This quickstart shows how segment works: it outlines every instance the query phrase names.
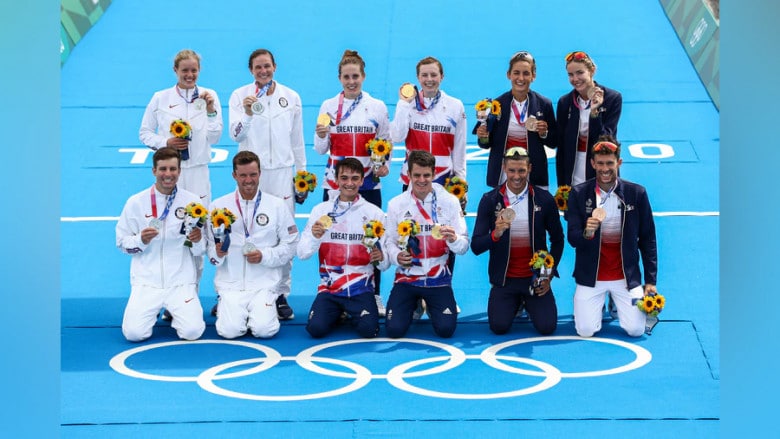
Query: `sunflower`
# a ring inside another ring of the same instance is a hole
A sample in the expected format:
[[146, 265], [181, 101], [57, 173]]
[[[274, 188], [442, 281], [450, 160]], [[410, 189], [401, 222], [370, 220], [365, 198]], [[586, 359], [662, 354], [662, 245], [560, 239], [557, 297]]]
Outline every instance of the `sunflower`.
[[449, 191], [452, 195], [456, 196], [459, 200], [462, 199], [466, 192], [464, 187], [460, 184], [454, 184]]
[[229, 218], [225, 215], [223, 213], [219, 213], [217, 214], [212, 216], [212, 223], [215, 227], [219, 227], [224, 224], [227, 227], [229, 224]]
[[195, 218], [202, 218], [206, 216], [207, 212], [203, 205], [199, 203], [193, 202], [186, 205], [186, 212], [190, 217]]
[[664, 296], [660, 294], [656, 294], [654, 299], [655, 305], [655, 307], [659, 309], [659, 311], [664, 308], [665, 304], [665, 298]]
[[307, 192], [309, 189], [309, 183], [304, 179], [300, 179], [295, 182], [296, 190], [299, 192]]
[[539, 260], [539, 258], [537, 254], [534, 254], [530, 262], [529, 261], [529, 266], [531, 266], [533, 268], [539, 268], [535, 266]]
[[495, 115], [496, 116], [500, 116], [501, 112], [501, 107], [498, 101], [496, 100], [495, 100], [491, 102], [491, 114]]
[[544, 259], [544, 263], [545, 267], [550, 268], [552, 268], [554, 264], [554, 258], [549, 254], [547, 254]]
[[567, 200], [562, 197], [562, 196], [557, 195], [556, 194], [555, 199], [558, 209], [562, 211], [566, 211], [568, 207], [567, 204]]
[[171, 134], [178, 138], [187, 138], [190, 136], [191, 128], [189, 124], [185, 121], [181, 119], [176, 119], [171, 123], [170, 130]]
[[377, 220], [373, 226], [373, 228], [372, 232], [375, 237], [377, 237], [381, 238], [384, 234], [384, 228], [382, 223], [378, 221]]
[[413, 228], [413, 227], [410, 223], [406, 221], [402, 221], [398, 226], [397, 231], [400, 237], [401, 236], [408, 236], [410, 235]]
[[655, 300], [650, 296], [645, 296], [642, 301], [639, 305], [640, 309], [649, 314], [650, 313], [654, 310], [655, 306]]
[[482, 99], [484, 100], [480, 100], [475, 106], [476, 111], [483, 111], [487, 110], [490, 104], [489, 103], [487, 99]]

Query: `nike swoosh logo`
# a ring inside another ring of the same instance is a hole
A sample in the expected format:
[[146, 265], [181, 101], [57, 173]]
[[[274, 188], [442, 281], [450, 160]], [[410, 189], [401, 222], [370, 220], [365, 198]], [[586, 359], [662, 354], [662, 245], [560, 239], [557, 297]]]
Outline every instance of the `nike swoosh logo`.
[[292, 197], [290, 196], [286, 196], [284, 197], [285, 201], [286, 199], [290, 199]]
[[188, 303], [194, 299], [195, 298], [188, 298], [190, 299], [186, 299], [185, 302], [186, 303]]
[[145, 214], [145, 217], [148, 218], [152, 217], [154, 215], [152, 214]]
[[274, 304], [270, 304], [266, 303], [265, 305], [269, 307], [274, 306]]
[[173, 108], [179, 105], [180, 104], [169, 104], [169, 108]]

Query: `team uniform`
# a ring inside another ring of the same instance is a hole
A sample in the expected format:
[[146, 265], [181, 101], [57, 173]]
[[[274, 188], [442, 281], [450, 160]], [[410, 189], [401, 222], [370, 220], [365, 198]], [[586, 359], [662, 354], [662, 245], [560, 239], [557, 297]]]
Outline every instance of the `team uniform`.
[[[364, 172], [364, 181], [359, 191], [364, 198], [381, 209], [381, 183], [373, 181], [373, 165], [370, 159], [370, 153], [365, 145], [374, 138], [382, 138], [391, 142], [389, 130], [389, 119], [386, 105], [363, 90], [356, 100], [345, 98], [343, 92], [323, 102], [318, 114], [326, 113], [332, 116], [333, 126], [331, 126], [329, 135], [324, 138], [314, 135], [314, 148], [320, 154], [330, 154], [326, 165], [324, 183], [324, 189], [327, 193], [323, 200], [335, 198], [338, 194], [338, 185], [336, 180], [335, 165], [346, 157], [355, 157], [363, 164]], [[389, 159], [385, 164], [390, 165]]]
[[408, 186], [409, 179], [406, 161], [410, 152], [414, 150], [423, 150], [432, 153], [436, 160], [434, 182], [444, 185], [445, 179], [455, 176], [466, 179], [466, 118], [463, 103], [459, 100], [446, 94], [441, 89], [435, 98], [423, 97], [421, 103], [418, 97], [412, 103], [402, 100], [398, 101], [394, 118], [390, 126], [390, 132], [394, 143], [406, 142], [406, 154], [399, 181]]
[[[228, 208], [236, 217], [236, 221], [231, 225], [229, 253], [222, 258], [217, 256], [215, 239], [212, 227], [207, 227], [208, 253], [211, 263], [217, 266], [214, 283], [219, 299], [216, 327], [218, 335], [227, 338], [239, 337], [249, 330], [257, 338], [271, 338], [278, 332], [280, 326], [275, 305], [278, 294], [278, 286], [282, 279], [282, 268], [293, 258], [298, 238], [298, 231], [293, 217], [282, 200], [272, 195], [259, 191], [252, 200], [244, 200], [237, 190], [219, 198], [212, 203], [210, 210], [217, 208]], [[243, 253], [245, 243], [250, 243], [263, 254], [260, 263], [249, 263]]]
[[189, 143], [189, 159], [181, 161], [181, 172], [178, 182], [178, 186], [198, 195], [201, 203], [206, 206], [211, 202], [211, 190], [208, 166], [211, 160], [211, 146], [217, 143], [222, 135], [223, 121], [220, 114], [208, 116], [206, 106], [199, 110], [194, 101], [206, 91], [213, 97], [215, 108], [221, 108], [219, 98], [214, 90], [197, 86], [191, 90], [181, 89], [176, 86], [171, 88], [155, 92], [144, 113], [139, 133], [140, 141], [153, 150], [165, 147], [167, 139], [171, 138], [170, 127], [174, 120], [181, 119], [189, 123], [192, 129], [192, 138]]
[[[425, 300], [434, 330], [440, 337], [450, 337], [455, 331], [457, 319], [457, 306], [451, 285], [452, 273], [448, 265], [449, 253], [464, 254], [469, 248], [469, 239], [465, 222], [458, 199], [446, 191], [441, 185], [434, 183], [432, 191], [421, 201], [414, 197], [412, 190], [408, 190], [389, 201], [387, 217], [386, 253], [391, 263], [397, 265], [398, 254], [403, 251], [398, 244], [398, 226], [404, 219], [414, 219], [420, 225], [419, 244], [420, 254], [413, 254], [414, 258], [411, 267], [397, 266], [394, 283], [387, 306], [386, 328], [389, 337], [402, 337], [408, 330], [419, 298]], [[434, 224], [448, 225], [453, 227], [458, 237], [453, 243], [431, 237], [431, 230]]]
[[[643, 298], [642, 275], [639, 265], [639, 258], [641, 254], [645, 283], [655, 285], [657, 278], [657, 248], [654, 222], [651, 208], [645, 187], [619, 178], [615, 188], [608, 193], [599, 189], [594, 178], [572, 188], [568, 202], [568, 241], [576, 250], [574, 277], [577, 284], [574, 299], [574, 316], [577, 333], [587, 338], [601, 329], [602, 310], [607, 292], [611, 294], [618, 313], [620, 325], [630, 336], [639, 337], [645, 332], [646, 316], [635, 304]], [[586, 239], [583, 234], [587, 219], [596, 207], [604, 208], [607, 215], [592, 239]]]
[[[545, 147], [556, 148], [556, 125], [552, 102], [544, 96], [534, 91], [529, 91], [526, 100], [519, 102], [514, 98], [511, 92], [506, 92], [496, 99], [501, 106], [501, 118], [495, 122], [489, 135], [487, 143], [477, 143], [482, 148], [490, 150], [488, 160], [486, 179], [487, 185], [494, 188], [498, 187], [507, 180], [502, 168], [503, 159], [506, 151], [513, 147], [521, 147], [527, 150], [533, 170], [529, 178], [530, 183], [545, 190], [549, 189], [548, 165]], [[546, 137], [542, 138], [537, 131], [528, 131], [524, 125], [530, 115], [547, 122], [548, 130]]]
[[[306, 329], [314, 337], [318, 338], [327, 335], [338, 321], [343, 311], [347, 312], [352, 318], [353, 325], [361, 336], [369, 338], [377, 336], [379, 329], [377, 305], [374, 296], [374, 273], [375, 269], [370, 260], [370, 250], [363, 244], [364, 232], [363, 227], [369, 220], [376, 220], [384, 223], [384, 213], [377, 207], [359, 196], [352, 202], [344, 202], [337, 199], [323, 202], [313, 208], [297, 249], [298, 258], [305, 260], [317, 253], [319, 258], [319, 272], [320, 280], [316, 298], [312, 304]], [[322, 215], [329, 215], [333, 220], [333, 224], [320, 239], [315, 238], [311, 231], [312, 226]], [[387, 269], [390, 264], [385, 252], [385, 258], [375, 267], [381, 270]], [[384, 249], [384, 243], [380, 241], [380, 249]]]
[[[552, 288], [543, 296], [533, 295], [529, 291], [533, 274], [529, 264], [535, 251], [548, 250], [546, 238], [548, 234], [550, 242], [549, 253], [554, 258], [553, 275], [557, 276], [557, 267], [563, 252], [564, 236], [556, 204], [552, 196], [545, 190], [529, 185], [519, 194], [515, 194], [504, 185], [485, 194], [479, 204], [471, 245], [472, 251], [477, 255], [490, 251], [488, 267], [491, 289], [488, 301], [488, 317], [490, 328], [495, 334], [503, 334], [509, 331], [513, 320], [520, 307], [525, 307], [536, 330], [545, 335], [552, 333], [557, 328], [557, 308]], [[514, 210], [516, 214], [509, 229], [496, 239], [494, 233], [497, 216], [505, 207]]]
[[582, 99], [577, 92], [573, 90], [560, 98], [557, 103], [558, 149], [556, 160], [556, 171], [558, 186], [567, 185], [574, 186], [583, 182], [588, 179], [595, 177], [595, 170], [589, 165], [592, 157], [591, 148], [598, 140], [601, 135], [610, 135], [617, 139], [618, 124], [622, 110], [622, 95], [617, 91], [595, 83], [599, 87], [604, 90], [604, 99], [596, 117], [590, 117], [590, 101]]
[[[122, 332], [128, 341], [141, 341], [150, 337], [161, 309], [166, 308], [172, 316], [171, 326], [176, 330], [179, 337], [186, 340], [198, 339], [205, 330], [202, 307], [198, 297], [196, 266], [196, 258], [202, 258], [205, 251], [205, 240], [201, 240], [190, 247], [184, 245], [186, 236], [182, 233], [185, 216], [185, 206], [192, 202], [201, 202], [197, 195], [180, 188], [169, 196], [159, 192], [153, 186], [130, 197], [124, 207], [116, 227], [116, 245], [122, 252], [132, 256], [130, 273], [131, 293], [123, 315]], [[154, 217], [162, 221], [159, 234], [147, 244], [142, 243], [141, 231], [149, 226]]]
[[[293, 90], [274, 81], [275, 85], [274, 92], [269, 96], [254, 82], [237, 89], [232, 93], [229, 102], [229, 122], [230, 138], [239, 143], [239, 151], [250, 150], [259, 156], [262, 175], [259, 185], [259, 190], [283, 199], [292, 215], [295, 213], [295, 205], [293, 181], [293, 166], [296, 171], [306, 170], [306, 160], [303, 136], [302, 113], [302, 104], [299, 95]], [[259, 94], [258, 100], [263, 110], [261, 114], [246, 115], [242, 103], [245, 97]], [[278, 292], [286, 296], [290, 293], [292, 264], [291, 260], [283, 270], [283, 280], [279, 286]]]

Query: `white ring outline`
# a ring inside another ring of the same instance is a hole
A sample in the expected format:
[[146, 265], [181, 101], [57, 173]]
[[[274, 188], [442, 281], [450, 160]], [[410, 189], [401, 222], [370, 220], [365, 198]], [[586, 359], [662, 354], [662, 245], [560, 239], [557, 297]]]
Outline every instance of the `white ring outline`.
[[[603, 343], [615, 345], [625, 348], [634, 353], [636, 357], [633, 361], [625, 365], [613, 368], [586, 372], [561, 372], [562, 378], [579, 378], [611, 375], [630, 371], [642, 367], [650, 362], [652, 358], [652, 354], [645, 349], [637, 345], [618, 340], [594, 337], [586, 338], [575, 336], [550, 336], [546, 337], [536, 337], [512, 340], [488, 347], [480, 355], [481, 359], [487, 364], [492, 367], [503, 371], [534, 376], [544, 376], [539, 372], [516, 368], [497, 361], [497, 353], [506, 348], [520, 344], [542, 341], [570, 340], [579, 341], [587, 341]], [[502, 359], [509, 358], [523, 358], [521, 357], [501, 356]]]
[[[460, 348], [443, 343], [429, 340], [406, 338], [373, 338], [371, 339], [352, 339], [340, 340], [313, 346], [302, 351], [296, 356], [296, 362], [302, 367], [313, 372], [329, 376], [345, 378], [353, 378], [357, 377], [354, 375], [322, 368], [314, 364], [310, 359], [315, 357], [314, 354], [326, 349], [336, 346], [340, 346], [361, 343], [406, 343], [419, 344], [436, 347], [450, 353], [449, 361], [439, 366], [426, 370], [410, 373], [405, 377], [415, 377], [431, 375], [456, 368], [465, 362], [467, 355]], [[371, 378], [386, 379], [389, 374], [375, 374], [371, 373]]]
[[247, 347], [266, 354], [266, 358], [253, 358], [253, 360], [261, 362], [258, 366], [241, 371], [216, 377], [216, 379], [224, 379], [240, 377], [264, 371], [274, 366], [280, 362], [282, 358], [279, 352], [271, 348], [264, 345], [235, 340], [205, 340], [200, 340], [186, 341], [182, 340], [144, 345], [139, 347], [124, 351], [114, 356], [109, 362], [110, 367], [119, 373], [130, 377], [157, 381], [180, 382], [196, 382], [199, 376], [169, 376], [144, 373], [127, 367], [126, 360], [133, 355], [149, 350], [171, 346], [197, 344], [227, 344]]
[[[227, 397], [259, 401], [295, 401], [326, 398], [341, 395], [358, 390], [372, 381], [371, 372], [362, 365], [348, 361], [315, 356], [314, 360], [334, 364], [338, 364], [355, 371], [354, 382], [348, 385], [334, 390], [310, 394], [290, 395], [265, 395], [242, 393], [221, 388], [214, 383], [214, 379], [220, 377], [219, 372], [230, 368], [264, 360], [259, 358], [239, 360], [218, 365], [204, 371], [197, 377], [197, 384], [203, 389], [211, 393]], [[282, 360], [291, 360], [298, 357], [283, 357]]]
[[[561, 372], [551, 364], [527, 358], [520, 357], [502, 356], [505, 361], [516, 361], [536, 366], [543, 371], [545, 378], [542, 382], [533, 386], [518, 390], [503, 392], [483, 394], [471, 393], [454, 393], [434, 391], [411, 385], [404, 380], [404, 372], [408, 369], [425, 363], [443, 360], [447, 357], [435, 357], [407, 362], [394, 367], [388, 374], [387, 381], [393, 386], [401, 390], [417, 395], [441, 398], [474, 400], [479, 399], [495, 399], [522, 396], [546, 390], [561, 382]], [[466, 355], [467, 359], [481, 359], [481, 355]]]

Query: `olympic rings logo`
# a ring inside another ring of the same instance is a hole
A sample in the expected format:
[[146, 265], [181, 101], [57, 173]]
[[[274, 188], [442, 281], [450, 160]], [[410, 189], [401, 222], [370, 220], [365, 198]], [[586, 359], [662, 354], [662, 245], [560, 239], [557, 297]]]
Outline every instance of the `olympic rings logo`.
[[[357, 391], [376, 379], [383, 379], [396, 388], [400, 390], [428, 397], [470, 400], [507, 398], [528, 395], [546, 390], [556, 385], [564, 378], [585, 378], [618, 374], [641, 368], [652, 360], [652, 354], [642, 347], [622, 341], [602, 338], [583, 338], [575, 336], [548, 336], [511, 340], [486, 348], [480, 354], [469, 355], [459, 348], [435, 341], [405, 338], [348, 339], [321, 344], [305, 349], [293, 357], [282, 356], [278, 351], [262, 344], [231, 340], [174, 341], [145, 345], [119, 353], [110, 360], [109, 366], [120, 374], [144, 380], [176, 382], [195, 382], [203, 389], [211, 393], [227, 397], [260, 401], [297, 401], [333, 397]], [[194, 344], [212, 344], [242, 346], [260, 352], [262, 356], [223, 363], [209, 368], [195, 376], [171, 376], [141, 372], [127, 366], [127, 359], [139, 353], [168, 347]], [[522, 344], [557, 341], [586, 342], [614, 345], [628, 350], [633, 353], [635, 358], [626, 364], [614, 368], [581, 372], [565, 372], [548, 363], [528, 358], [510, 355], [499, 355], [502, 350]], [[293, 395], [265, 395], [239, 392], [221, 387], [216, 382], [262, 373], [283, 362], [293, 361], [302, 368], [313, 373], [336, 378], [353, 380], [345, 386], [324, 392]], [[431, 390], [410, 384], [407, 380], [447, 372], [463, 364], [468, 360], [479, 360], [489, 367], [508, 373], [543, 378], [538, 384], [515, 390], [491, 393], [453, 393]], [[349, 361], [317, 355], [326, 349], [360, 343], [390, 343], [394, 344], [411, 343], [440, 349], [448, 354], [410, 361], [392, 367], [386, 374], [375, 374], [362, 365]], [[319, 364], [339, 365], [343, 370], [327, 369]], [[419, 366], [433, 363], [442, 363], [436, 366], [419, 370]]]

